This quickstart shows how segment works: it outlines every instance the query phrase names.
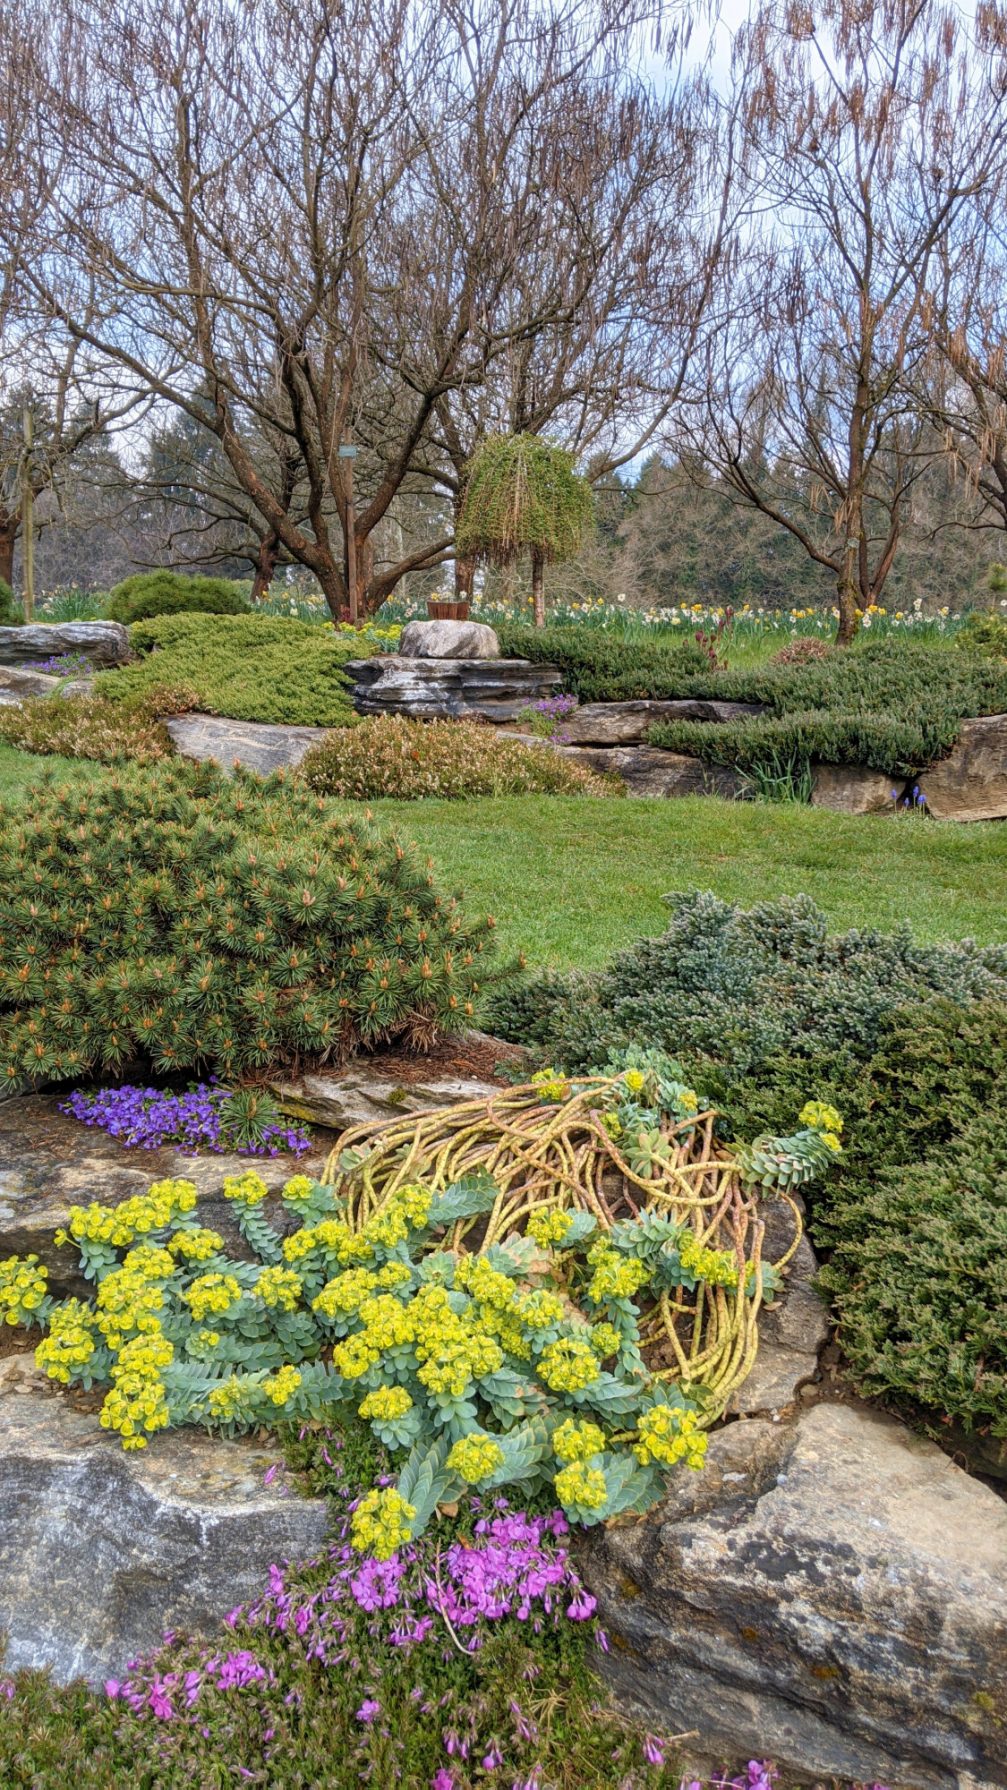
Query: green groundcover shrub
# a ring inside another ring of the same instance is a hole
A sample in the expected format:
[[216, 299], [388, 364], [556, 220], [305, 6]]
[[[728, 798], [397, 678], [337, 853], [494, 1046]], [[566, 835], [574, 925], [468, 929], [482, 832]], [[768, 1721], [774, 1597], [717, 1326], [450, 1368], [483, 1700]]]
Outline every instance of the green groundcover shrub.
[[821, 1281], [834, 1300], [841, 1342], [858, 1389], [891, 1400], [936, 1435], [1007, 1434], [1007, 1285], [1002, 1264], [1007, 1186], [1007, 947], [916, 946], [907, 932], [831, 935], [808, 898], [768, 904], [746, 913], [703, 894], [679, 899], [668, 934], [625, 950], [598, 976], [543, 976], [493, 997], [490, 1024], [506, 1036], [531, 1044], [541, 1060], [572, 1068], [598, 1064], [627, 1042], [672, 1052], [680, 1075], [719, 1108], [727, 1135], [741, 1137], [784, 1129], [809, 1095], [834, 1105], [844, 1116], [843, 1152], [826, 1179], [805, 1189], [812, 1241], [828, 1259]]
[[666, 722], [655, 725], [649, 735], [651, 745], [701, 756], [705, 761], [747, 769], [789, 762], [798, 772], [814, 761], [860, 763], [897, 777], [913, 775], [950, 750], [963, 718], [1007, 711], [1007, 663], [978, 649], [945, 649], [909, 640], [863, 642], [853, 649], [801, 664], [768, 665], [749, 671], [710, 673], [681, 684], [675, 694], [712, 696], [765, 703], [768, 711], [764, 716], [726, 723]]
[[284, 618], [179, 614], [158, 617], [132, 625], [130, 639], [138, 658], [134, 663], [100, 674], [95, 681], [96, 693], [113, 700], [132, 701], [159, 686], [187, 686], [197, 694], [199, 708], [210, 713], [248, 721], [339, 727], [354, 725], [356, 718], [343, 665], [361, 653], [360, 636], [342, 637], [329, 628]]
[[469, 1024], [493, 950], [492, 920], [470, 920], [439, 892], [428, 869], [395, 836], [368, 826], [348, 826], [312, 793], [240, 775], [228, 781], [213, 767], [171, 763], [96, 775], [84, 791], [42, 784], [30, 808], [0, 808], [0, 1086], [118, 1072], [134, 1061], [167, 1072], [199, 1066], [228, 1075], [251, 1069], [332, 1060], [387, 1040], [419, 1045]]
[[241, 586], [223, 577], [191, 576], [166, 569], [136, 574], [122, 581], [111, 590], [106, 612], [109, 618], [128, 625], [150, 617], [181, 612], [201, 612], [236, 615], [250, 612], [250, 605]]
[[708, 668], [707, 654], [689, 637], [630, 641], [617, 639], [586, 627], [569, 626], [540, 629], [516, 623], [497, 627], [502, 655], [556, 665], [563, 671], [563, 688], [585, 702], [674, 697], [688, 692], [690, 678]]
[[22, 619], [20, 609], [11, 586], [0, 577], [0, 626], [10, 626], [20, 624]]
[[313, 789], [338, 798], [370, 800], [386, 797], [406, 799], [517, 795], [529, 793], [590, 794], [625, 793], [625, 785], [595, 775], [544, 746], [530, 746], [478, 723], [448, 720], [424, 722], [397, 716], [381, 716], [366, 721], [352, 730], [335, 730], [309, 752], [301, 764], [301, 775]]

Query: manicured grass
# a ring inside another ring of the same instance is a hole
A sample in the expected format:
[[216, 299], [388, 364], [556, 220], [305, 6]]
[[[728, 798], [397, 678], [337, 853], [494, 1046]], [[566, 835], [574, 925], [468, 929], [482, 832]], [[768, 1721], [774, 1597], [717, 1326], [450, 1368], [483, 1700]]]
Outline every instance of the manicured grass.
[[[470, 904], [496, 914], [505, 951], [523, 951], [534, 965], [592, 968], [639, 935], [663, 931], [667, 912], [662, 895], [698, 886], [745, 905], [784, 894], [810, 893], [836, 927], [892, 927], [905, 919], [922, 941], [974, 936], [981, 944], [1007, 940], [1004, 888], [1007, 884], [1007, 824], [957, 825], [907, 817], [846, 817], [798, 805], [733, 803], [704, 797], [675, 800], [529, 796], [458, 801], [378, 802], [369, 805], [376, 817], [392, 822], [433, 858], [442, 882], [462, 888]], [[79, 781], [95, 773], [82, 761], [44, 759], [0, 746], [0, 798], [27, 797], [47, 765]]]
[[549, 797], [409, 803], [377, 802], [371, 808], [377, 817], [393, 821], [432, 856], [443, 882], [462, 888], [469, 902], [495, 913], [506, 950], [523, 950], [533, 964], [590, 968], [641, 934], [664, 931], [667, 892], [702, 887], [743, 905], [801, 891], [809, 893], [837, 928], [892, 927], [905, 920], [922, 941], [974, 936], [981, 944], [1007, 940], [1007, 919], [1003, 895], [1007, 874], [1007, 824], [958, 825], [908, 817], [846, 817], [803, 806], [737, 803], [702, 797], [670, 800]]

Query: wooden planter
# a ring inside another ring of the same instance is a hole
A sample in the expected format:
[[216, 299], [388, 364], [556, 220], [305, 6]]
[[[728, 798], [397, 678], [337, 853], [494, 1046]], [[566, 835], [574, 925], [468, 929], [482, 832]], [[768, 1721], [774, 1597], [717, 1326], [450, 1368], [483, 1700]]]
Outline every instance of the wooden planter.
[[469, 601], [428, 600], [427, 607], [429, 620], [440, 620], [465, 621], [469, 619], [470, 607]]

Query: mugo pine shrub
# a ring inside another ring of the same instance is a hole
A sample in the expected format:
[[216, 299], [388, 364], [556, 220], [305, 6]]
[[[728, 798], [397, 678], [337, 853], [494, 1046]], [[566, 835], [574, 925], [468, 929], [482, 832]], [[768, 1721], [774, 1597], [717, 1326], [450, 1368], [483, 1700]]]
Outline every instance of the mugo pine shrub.
[[31, 809], [0, 809], [0, 1085], [118, 1073], [134, 1061], [164, 1072], [206, 1067], [227, 1076], [272, 1065], [328, 1061], [389, 1039], [417, 1046], [469, 1024], [493, 946], [493, 920], [471, 921], [435, 888], [430, 872], [391, 834], [341, 821], [311, 793], [240, 776], [229, 782], [212, 766], [169, 765], [104, 774], [84, 789], [41, 787]]

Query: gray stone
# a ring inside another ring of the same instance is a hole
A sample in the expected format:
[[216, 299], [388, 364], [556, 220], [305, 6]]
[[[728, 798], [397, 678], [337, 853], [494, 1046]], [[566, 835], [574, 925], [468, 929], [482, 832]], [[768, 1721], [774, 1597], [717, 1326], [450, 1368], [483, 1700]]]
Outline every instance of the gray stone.
[[813, 767], [812, 805], [835, 811], [858, 815], [895, 811], [897, 800], [901, 795], [904, 781], [865, 766], [837, 764], [820, 764]]
[[65, 681], [55, 676], [38, 672], [26, 667], [0, 667], [0, 703], [7, 705], [20, 705], [27, 698], [47, 697], [57, 694]]
[[522, 660], [490, 659], [418, 659], [386, 654], [369, 660], [349, 662], [344, 670], [355, 681], [354, 705], [362, 715], [397, 713], [421, 719], [476, 717], [498, 722], [512, 721], [523, 707], [551, 693], [563, 682], [558, 668]]
[[318, 727], [244, 722], [196, 713], [191, 713], [168, 719], [165, 724], [177, 751], [183, 756], [194, 760], [215, 762], [229, 772], [236, 762], [264, 777], [277, 770], [296, 767], [312, 746], [324, 738], [326, 730]]
[[672, 1732], [699, 1730], [703, 1758], [772, 1757], [784, 1771], [947, 1790], [1007, 1784], [1007, 1730], [1001, 1718], [1007, 1675], [1007, 1504], [961, 1471], [935, 1445], [873, 1409], [820, 1402], [802, 1410], [793, 1425], [762, 1419], [732, 1423], [711, 1437], [707, 1468], [673, 1476], [669, 1498], [648, 1517], [591, 1532], [580, 1547], [581, 1565], [613, 1643], [604, 1669], [617, 1696]]
[[962, 721], [957, 740], [949, 755], [921, 774], [918, 781], [929, 811], [937, 820], [974, 821], [1007, 818], [1007, 713]]
[[647, 746], [602, 748], [559, 746], [565, 755], [598, 773], [617, 776], [625, 782], [631, 795], [672, 797], [692, 795], [718, 795], [733, 798], [743, 793], [743, 781], [737, 772], [728, 767], [709, 765], [690, 755], [678, 754]]
[[382, 1078], [362, 1064], [338, 1073], [308, 1074], [296, 1083], [278, 1083], [271, 1088], [287, 1115], [340, 1132], [359, 1125], [438, 1109], [469, 1100], [480, 1100], [502, 1091], [500, 1085], [462, 1077], [433, 1076], [399, 1086], [393, 1079]]
[[47, 1382], [26, 1356], [0, 1361], [0, 1627], [8, 1643], [4, 1664], [11, 1669], [48, 1667], [59, 1684], [82, 1676], [94, 1681], [121, 1674], [128, 1660], [157, 1647], [166, 1629], [211, 1635], [232, 1608], [261, 1594], [271, 1563], [312, 1558], [322, 1547], [328, 1519], [324, 1500], [303, 1498], [282, 1471], [268, 1486], [264, 1475], [277, 1464], [278, 1449], [186, 1431], [161, 1432], [144, 1451], [124, 1452], [117, 1438], [99, 1427], [94, 1410], [77, 1409], [71, 1395]]
[[579, 708], [563, 724], [563, 738], [572, 745], [620, 745], [644, 742], [651, 727], [661, 722], [674, 720], [721, 722], [750, 718], [763, 712], [764, 704], [701, 699], [655, 700], [591, 703]]
[[410, 622], [403, 630], [398, 645], [398, 656], [405, 658], [487, 660], [497, 659], [500, 654], [498, 637], [492, 627], [471, 621], [428, 620]]
[[[186, 1155], [167, 1148], [153, 1150], [129, 1149], [97, 1128], [90, 1128], [59, 1112], [57, 1099], [46, 1095], [27, 1095], [0, 1102], [0, 1260], [12, 1254], [36, 1253], [49, 1268], [54, 1289], [61, 1293], [82, 1291], [73, 1251], [55, 1249], [52, 1233], [65, 1224], [70, 1205], [97, 1201], [111, 1205], [146, 1191], [153, 1181], [173, 1175], [188, 1179], [198, 1187], [201, 1221], [222, 1233], [232, 1254], [247, 1258], [249, 1252], [235, 1226], [232, 1204], [222, 1197], [223, 1179], [254, 1167], [273, 1194], [295, 1173], [321, 1174], [326, 1156], [321, 1152], [299, 1157], [256, 1158], [223, 1154]], [[268, 1216], [283, 1223], [284, 1209], [271, 1200]]]
[[132, 656], [127, 629], [120, 623], [108, 621], [29, 624], [17, 627], [0, 627], [0, 665], [16, 665], [69, 654], [84, 656], [97, 666], [114, 666], [127, 662]]

